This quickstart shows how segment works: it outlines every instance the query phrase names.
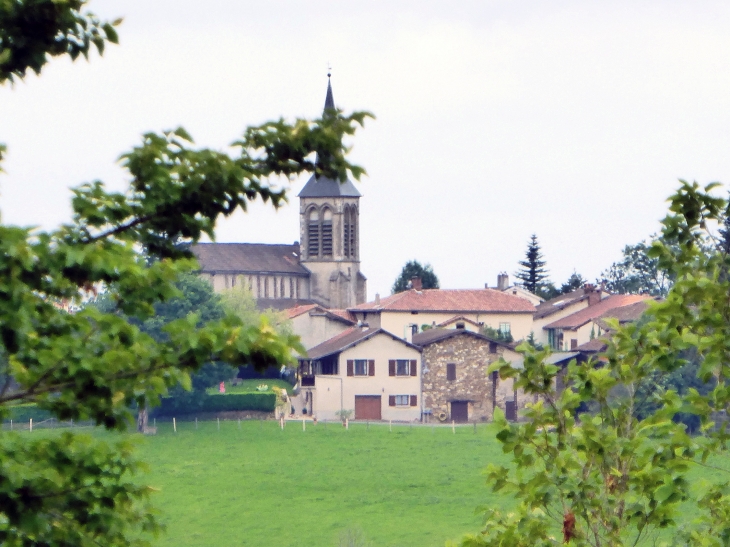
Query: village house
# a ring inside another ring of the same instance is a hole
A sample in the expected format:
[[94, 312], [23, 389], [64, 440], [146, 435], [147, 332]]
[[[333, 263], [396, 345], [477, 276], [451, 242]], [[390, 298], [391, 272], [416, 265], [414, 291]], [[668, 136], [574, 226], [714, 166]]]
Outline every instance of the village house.
[[421, 393], [421, 355], [420, 348], [380, 328], [364, 327], [353, 327], [310, 349], [307, 356], [299, 359], [299, 370], [301, 381], [300, 398], [304, 401], [306, 412], [320, 420], [333, 420], [341, 416], [343, 411], [353, 411], [355, 420], [369, 420], [417, 421], [421, 419], [423, 408]]
[[491, 421], [495, 408], [499, 407], [505, 412], [508, 419], [516, 420], [518, 409], [534, 399], [515, 392], [513, 379], [501, 380], [497, 371], [488, 373], [488, 367], [502, 357], [516, 367], [521, 367], [522, 357], [507, 345], [466, 329], [459, 328], [453, 329], [435, 328], [413, 335], [413, 344], [420, 347], [422, 351], [423, 375], [422, 383], [424, 414], [426, 418], [444, 422]]
[[533, 333], [536, 343], [557, 348], [557, 342], [554, 346], [548, 338], [549, 332], [543, 328], [549, 324], [561, 319], [597, 303], [609, 296], [603, 289], [592, 284], [586, 284], [584, 287], [543, 302], [537, 306], [533, 319]]
[[377, 295], [374, 301], [362, 304], [348, 309], [354, 319], [375, 328], [382, 328], [408, 340], [415, 333], [426, 328], [444, 324], [456, 326], [460, 323], [490, 327], [505, 334], [510, 333], [515, 340], [526, 338], [532, 330], [532, 317], [535, 312], [535, 306], [528, 300], [493, 289], [421, 289], [420, 279], [414, 278], [413, 288], [381, 299]]
[[582, 344], [586, 343], [600, 335], [601, 329], [600, 325], [606, 323], [598, 323], [598, 319], [613, 316], [606, 312], [618, 313], [614, 310], [652, 299], [647, 295], [610, 295], [603, 299], [594, 301], [589, 298], [587, 307], [549, 323], [542, 327], [546, 331], [548, 344], [556, 351], [574, 351]]
[[292, 330], [301, 337], [301, 342], [305, 349], [309, 349], [325, 341], [330, 339], [355, 325], [355, 321], [350, 318], [350, 314], [346, 310], [328, 309], [316, 304], [307, 304], [288, 309], [284, 312], [292, 324]]

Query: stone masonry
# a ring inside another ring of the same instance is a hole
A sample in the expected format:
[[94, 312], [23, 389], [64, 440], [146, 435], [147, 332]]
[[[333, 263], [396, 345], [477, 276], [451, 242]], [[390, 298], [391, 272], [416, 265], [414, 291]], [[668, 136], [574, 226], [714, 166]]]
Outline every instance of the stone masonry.
[[[504, 410], [506, 400], [515, 400], [511, 380], [503, 381], [499, 379], [497, 374], [488, 374], [487, 370], [490, 364], [497, 360], [504, 352], [504, 346], [476, 336], [461, 335], [430, 343], [423, 347], [422, 357], [424, 366], [423, 385], [424, 408], [430, 409], [435, 420], [446, 415], [446, 420], [451, 420], [451, 402], [456, 401], [468, 402], [468, 421], [491, 421], [495, 404]], [[447, 370], [449, 363], [454, 365], [455, 380], [447, 380]]]

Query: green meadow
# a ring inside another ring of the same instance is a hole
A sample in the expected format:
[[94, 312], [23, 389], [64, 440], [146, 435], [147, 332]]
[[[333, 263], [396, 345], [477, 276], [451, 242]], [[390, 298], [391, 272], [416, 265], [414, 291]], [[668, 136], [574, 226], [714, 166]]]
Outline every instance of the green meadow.
[[150, 463], [151, 471], [143, 480], [159, 489], [154, 500], [168, 531], [157, 543], [161, 546], [338, 546], [343, 535], [358, 534], [373, 546], [434, 547], [478, 529], [482, 520], [474, 511], [479, 504], [506, 504], [486, 488], [481, 472], [490, 461], [506, 461], [489, 426], [455, 428], [394, 425], [391, 432], [387, 424], [352, 424], [347, 431], [339, 424], [308, 423], [304, 432], [301, 423], [289, 422], [282, 432], [277, 422], [241, 421], [224, 421], [218, 430], [216, 422], [181, 423], [175, 434], [170, 423], [158, 423], [158, 435], [142, 440], [138, 456]]

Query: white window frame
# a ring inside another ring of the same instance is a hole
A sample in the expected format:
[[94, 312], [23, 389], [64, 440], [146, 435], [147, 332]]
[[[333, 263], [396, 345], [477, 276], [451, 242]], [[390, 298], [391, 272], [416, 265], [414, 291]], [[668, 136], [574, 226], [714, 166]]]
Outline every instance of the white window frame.
[[[410, 407], [410, 395], [395, 395], [395, 406], [398, 407]], [[399, 400], [401, 401], [405, 400], [405, 403], [401, 402], [399, 402]]]
[[[410, 376], [411, 360], [407, 359], [396, 359], [395, 372], [395, 376]], [[400, 372], [400, 366], [405, 362], [405, 370], [406, 370], [405, 374]]]
[[512, 333], [511, 332], [511, 324], [508, 322], [503, 322], [499, 323], [499, 332], [504, 335]]
[[[361, 377], [368, 376], [369, 370], [368, 359], [353, 359], [353, 376], [357, 376]], [[364, 372], [360, 373], [358, 371], [358, 364], [363, 367]]]

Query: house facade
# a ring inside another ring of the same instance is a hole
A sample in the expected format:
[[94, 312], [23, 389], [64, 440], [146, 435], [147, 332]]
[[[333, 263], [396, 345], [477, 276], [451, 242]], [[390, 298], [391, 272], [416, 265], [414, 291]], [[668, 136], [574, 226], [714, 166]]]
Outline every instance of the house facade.
[[503, 358], [517, 368], [521, 366], [522, 356], [511, 349], [506, 345], [465, 329], [440, 329], [436, 328], [414, 335], [413, 343], [421, 348], [423, 367], [423, 392], [424, 414], [432, 420], [453, 422], [492, 421], [495, 408], [501, 408], [510, 420], [516, 419], [520, 408], [533, 399], [515, 391], [512, 379], [501, 379], [497, 372], [488, 372], [489, 365]]
[[418, 347], [382, 329], [363, 327], [352, 327], [329, 340], [310, 349], [306, 358], [300, 358], [301, 395], [306, 404], [306, 411], [320, 420], [336, 420], [340, 411], [352, 411], [355, 420], [389, 420], [401, 422], [420, 421], [424, 407], [421, 397], [421, 353]]

